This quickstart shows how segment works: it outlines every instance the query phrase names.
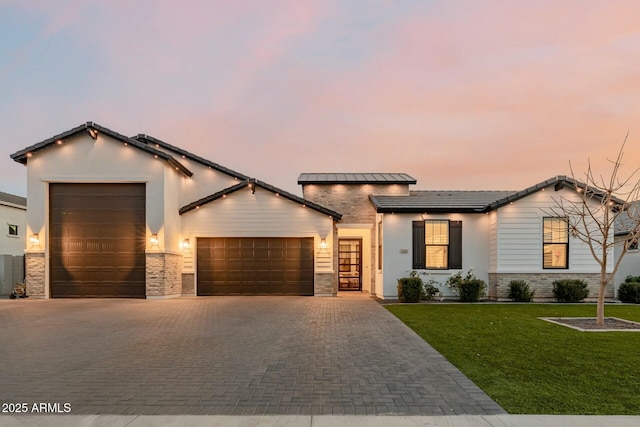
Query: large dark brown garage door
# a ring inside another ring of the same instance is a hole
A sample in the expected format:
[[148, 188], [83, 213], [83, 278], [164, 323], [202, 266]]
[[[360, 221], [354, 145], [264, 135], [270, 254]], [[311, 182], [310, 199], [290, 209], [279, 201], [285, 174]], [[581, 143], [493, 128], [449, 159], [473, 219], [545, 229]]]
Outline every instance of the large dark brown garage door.
[[50, 184], [50, 297], [145, 297], [145, 184]]
[[197, 277], [198, 295], [224, 295], [243, 294], [264, 295], [269, 294], [292, 295], [313, 295], [313, 238], [198, 238], [197, 243]]

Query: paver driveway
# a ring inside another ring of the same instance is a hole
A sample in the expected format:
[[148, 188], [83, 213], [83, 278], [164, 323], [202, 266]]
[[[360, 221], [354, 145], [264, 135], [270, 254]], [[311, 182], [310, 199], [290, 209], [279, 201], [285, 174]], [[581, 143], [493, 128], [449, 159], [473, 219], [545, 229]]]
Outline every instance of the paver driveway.
[[163, 300], [0, 300], [0, 402], [53, 403], [71, 403], [72, 413], [161, 414], [422, 414], [494, 414], [505, 412], [451, 364], [376, 302], [363, 295], [332, 298], [294, 297], [198, 297]]

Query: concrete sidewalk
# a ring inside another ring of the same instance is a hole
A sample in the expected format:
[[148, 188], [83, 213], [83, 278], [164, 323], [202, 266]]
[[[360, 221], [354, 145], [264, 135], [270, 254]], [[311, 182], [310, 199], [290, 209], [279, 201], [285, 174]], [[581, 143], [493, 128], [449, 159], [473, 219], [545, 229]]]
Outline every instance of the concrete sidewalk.
[[640, 416], [564, 416], [542, 415], [468, 415], [446, 416], [333, 416], [329, 415], [309, 416], [200, 416], [193, 415], [177, 416], [131, 416], [109, 415], [60, 415], [38, 416], [26, 415], [22, 416], [0, 416], [0, 427], [27, 426], [58, 427], [87, 426], [141, 427], [154, 426], [182, 426], [269, 427], [273, 426], [284, 427], [403, 427], [427, 426], [432, 427], [532, 427], [537, 426], [556, 427], [636, 427], [640, 425]]

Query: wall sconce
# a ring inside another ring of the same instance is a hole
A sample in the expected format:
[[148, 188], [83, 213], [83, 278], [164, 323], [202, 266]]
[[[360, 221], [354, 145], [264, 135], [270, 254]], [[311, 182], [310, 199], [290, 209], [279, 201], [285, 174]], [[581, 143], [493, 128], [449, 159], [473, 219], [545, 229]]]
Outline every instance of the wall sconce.
[[150, 241], [151, 245], [155, 246], [159, 244], [158, 235], [156, 234], [152, 234], [150, 238]]
[[29, 239], [30, 243], [33, 245], [39, 245], [39, 235], [37, 234], [32, 234]]
[[184, 239], [181, 244], [182, 248], [185, 249], [189, 249], [190, 247], [190, 243], [189, 239]]
[[321, 238], [320, 244], [320, 248], [325, 249], [327, 248], [327, 245], [326, 238]]

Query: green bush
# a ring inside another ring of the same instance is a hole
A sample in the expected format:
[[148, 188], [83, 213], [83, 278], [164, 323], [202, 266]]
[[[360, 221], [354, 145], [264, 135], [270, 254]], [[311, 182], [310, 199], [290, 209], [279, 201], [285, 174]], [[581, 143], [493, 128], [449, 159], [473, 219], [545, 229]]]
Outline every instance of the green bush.
[[640, 276], [632, 276], [630, 275], [625, 278], [625, 283], [640, 283]]
[[630, 303], [640, 304], [640, 276], [638, 282], [628, 282], [626, 281], [619, 286], [618, 291], [618, 298], [621, 302]]
[[557, 301], [567, 303], [580, 302], [588, 296], [589, 292], [586, 281], [575, 279], [565, 279], [563, 280], [557, 280], [553, 282], [553, 294]]
[[407, 277], [398, 279], [398, 285], [397, 287], [399, 302], [415, 303], [419, 302], [423, 292], [423, 282], [421, 278], [416, 276], [411, 277]]
[[459, 299], [462, 302], [476, 302], [486, 295], [486, 284], [483, 280], [476, 278], [472, 271], [469, 271], [463, 279], [461, 271], [447, 279], [449, 280], [444, 284], [458, 293]]
[[509, 293], [508, 297], [513, 300], [517, 302], [531, 302], [535, 293], [535, 290], [532, 290], [527, 282], [523, 280], [512, 280], [509, 284]]
[[432, 280], [430, 280], [423, 284], [423, 290], [422, 299], [427, 300], [427, 301], [432, 299], [436, 295], [440, 293], [439, 288], [435, 286], [439, 282]]

